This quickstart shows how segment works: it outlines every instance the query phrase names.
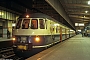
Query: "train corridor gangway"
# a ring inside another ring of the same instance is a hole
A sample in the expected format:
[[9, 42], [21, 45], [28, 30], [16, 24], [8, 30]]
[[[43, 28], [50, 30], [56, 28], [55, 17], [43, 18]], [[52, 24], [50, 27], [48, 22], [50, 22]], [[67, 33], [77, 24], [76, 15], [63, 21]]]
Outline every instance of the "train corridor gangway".
[[77, 35], [71, 38], [56, 45], [41, 52], [33, 56], [26, 59], [27, 60], [90, 60], [90, 37], [82, 37], [82, 35]]

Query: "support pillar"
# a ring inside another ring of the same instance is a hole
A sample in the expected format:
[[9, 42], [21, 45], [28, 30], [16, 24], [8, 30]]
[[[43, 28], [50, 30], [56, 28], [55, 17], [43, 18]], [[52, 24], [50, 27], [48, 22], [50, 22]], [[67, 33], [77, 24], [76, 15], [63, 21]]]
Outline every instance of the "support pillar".
[[62, 27], [60, 27], [60, 40], [62, 43]]

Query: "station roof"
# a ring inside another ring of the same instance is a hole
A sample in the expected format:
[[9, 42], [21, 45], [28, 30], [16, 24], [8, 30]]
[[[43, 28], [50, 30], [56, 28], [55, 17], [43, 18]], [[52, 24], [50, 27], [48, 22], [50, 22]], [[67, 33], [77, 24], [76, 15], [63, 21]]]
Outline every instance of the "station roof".
[[90, 11], [90, 5], [88, 4], [88, 0], [0, 0], [0, 6], [2, 6], [18, 12], [21, 13], [25, 13], [26, 12], [26, 8], [28, 12], [33, 13], [39, 12], [42, 13], [46, 14], [50, 16], [60, 22], [64, 24], [69, 26], [70, 28], [75, 29], [83, 29], [84, 27], [77, 26], [76, 28], [74, 25], [76, 23], [84, 23], [86, 27], [86, 25], [90, 22], [90, 14], [89, 9]]

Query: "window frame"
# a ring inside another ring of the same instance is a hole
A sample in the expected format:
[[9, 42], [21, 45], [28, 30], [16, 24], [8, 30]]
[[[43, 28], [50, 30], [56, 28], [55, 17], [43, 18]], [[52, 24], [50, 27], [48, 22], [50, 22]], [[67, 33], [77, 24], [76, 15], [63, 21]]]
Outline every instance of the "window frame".
[[[22, 26], [22, 29], [29, 29], [29, 26], [30, 26], [30, 19], [23, 19], [21, 26]], [[26, 25], [28, 26], [28, 27], [26, 28]], [[26, 24], [26, 23], [28, 23]], [[23, 24], [25, 24], [23, 25]], [[28, 21], [27, 21], [28, 20]], [[28, 25], [27, 24], [28, 24]], [[25, 25], [25, 26], [24, 25]], [[23, 27], [24, 26], [24, 27]]]
[[[19, 29], [23, 26], [21, 26], [23, 19], [20, 18], [20, 20], [19, 18], [16, 24], [16, 27], [14, 28]], [[21, 21], [21, 22], [18, 21], [22, 20]], [[18, 26], [20, 27], [17, 27]]]
[[[31, 19], [31, 24], [30, 25], [31, 27], [29, 28], [33, 29], [38, 29], [38, 19]], [[34, 23], [34, 27], [32, 27], [32, 22], [34, 20], [36, 20], [37, 25], [36, 23], [36, 28], [34, 28], [35, 26], [35, 25]]]
[[[39, 19], [39, 27], [40, 29], [45, 29], [45, 20], [44, 19]], [[41, 25], [41, 22], [40, 21], [43, 21], [43, 24]], [[42, 26], [42, 25], [44, 25]]]

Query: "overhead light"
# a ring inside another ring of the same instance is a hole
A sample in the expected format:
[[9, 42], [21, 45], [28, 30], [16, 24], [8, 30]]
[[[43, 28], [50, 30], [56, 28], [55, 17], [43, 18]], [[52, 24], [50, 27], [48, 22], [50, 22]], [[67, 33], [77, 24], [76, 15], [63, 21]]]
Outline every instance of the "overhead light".
[[13, 27], [17, 25], [15, 24], [14, 22], [12, 25]]
[[79, 23], [75, 23], [75, 26], [79, 26]]
[[88, 5], [90, 5], [90, 1], [88, 1]]
[[72, 31], [74, 30], [69, 30]]
[[81, 32], [81, 30], [77, 30], [80, 32]]
[[88, 11], [85, 11], [86, 14]]
[[84, 23], [79, 23], [79, 26], [84, 26]]
[[28, 16], [30, 15], [26, 15], [26, 18], [30, 17]]

